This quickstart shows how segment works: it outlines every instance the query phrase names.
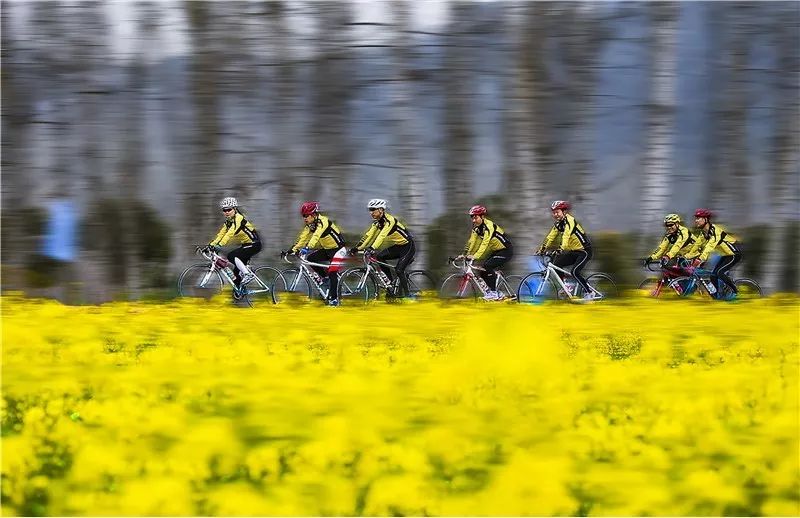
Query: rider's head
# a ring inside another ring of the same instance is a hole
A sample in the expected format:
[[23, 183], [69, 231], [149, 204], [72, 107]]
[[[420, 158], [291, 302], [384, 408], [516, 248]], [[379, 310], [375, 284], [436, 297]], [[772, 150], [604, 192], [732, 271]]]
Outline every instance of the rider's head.
[[388, 205], [386, 199], [370, 199], [367, 205], [367, 208], [370, 213], [371, 217], [376, 220], [380, 219], [383, 216]]
[[312, 222], [317, 216], [319, 211], [319, 203], [314, 201], [310, 201], [302, 204], [300, 208], [301, 215], [305, 223], [308, 224]]
[[708, 209], [700, 208], [695, 211], [695, 226], [698, 228], [704, 228], [708, 224], [709, 224], [713, 215], [712, 211]]
[[568, 201], [560, 200], [555, 200], [551, 205], [552, 215], [555, 221], [559, 222], [565, 218], [566, 212], [570, 210], [571, 206]]
[[664, 224], [667, 231], [670, 234], [676, 233], [681, 222], [681, 218], [678, 214], [672, 213], [666, 215], [664, 219]]
[[488, 212], [485, 206], [479, 205], [475, 205], [470, 208], [468, 213], [471, 217], [473, 227], [477, 227], [482, 224], [487, 213]]
[[219, 205], [221, 210], [228, 218], [232, 217], [235, 213], [239, 205], [237, 199], [233, 197], [226, 197], [221, 200]]

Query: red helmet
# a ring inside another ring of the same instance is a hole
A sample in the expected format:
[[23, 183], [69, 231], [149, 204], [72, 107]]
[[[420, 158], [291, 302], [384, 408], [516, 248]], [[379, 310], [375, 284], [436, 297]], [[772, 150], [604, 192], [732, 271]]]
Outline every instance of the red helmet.
[[301, 205], [300, 212], [303, 217], [309, 216], [319, 211], [319, 203], [314, 201], [310, 202], [306, 202]]
[[556, 200], [558, 201], [554, 201], [551, 205], [551, 210], [554, 210], [553, 211], [558, 209], [563, 210], [570, 210], [571, 206], [569, 202], [568, 201], [560, 200]]
[[699, 217], [709, 219], [707, 218], [711, 218], [713, 214], [711, 210], [702, 208], [695, 210], [695, 217]]
[[486, 215], [488, 211], [487, 210], [485, 206], [480, 205], [476, 205], [472, 207], [471, 207], [468, 213], [471, 216], [477, 215], [482, 216]]

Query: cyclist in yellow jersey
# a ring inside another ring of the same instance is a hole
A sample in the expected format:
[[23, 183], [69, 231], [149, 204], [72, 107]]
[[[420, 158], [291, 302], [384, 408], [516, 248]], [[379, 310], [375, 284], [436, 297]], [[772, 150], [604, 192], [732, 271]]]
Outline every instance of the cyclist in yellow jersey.
[[727, 273], [742, 260], [741, 245], [737, 237], [730, 233], [721, 225], [712, 223], [713, 213], [707, 209], [696, 209], [695, 214], [695, 226], [702, 231], [692, 248], [686, 255], [687, 259], [694, 259], [693, 266], [699, 266], [707, 260], [712, 252], [719, 254], [721, 257], [714, 267], [710, 276], [713, 283], [719, 287], [718, 280], [722, 280], [732, 291], [735, 297], [737, 291], [735, 284]]
[[673, 261], [679, 256], [684, 255], [689, 252], [694, 244], [695, 240], [688, 228], [683, 225], [681, 218], [678, 214], [671, 213], [665, 216], [664, 221], [666, 232], [662, 240], [657, 249], [652, 252], [643, 262], [660, 260], [662, 265], [666, 265]]
[[305, 256], [307, 260], [315, 263], [330, 262], [328, 269], [316, 266], [311, 266], [322, 278], [327, 277], [329, 282], [328, 305], [338, 306], [338, 273], [347, 253], [344, 239], [339, 228], [335, 222], [319, 212], [319, 202], [312, 201], [303, 203], [299, 209], [305, 225], [300, 233], [296, 242], [286, 253], [296, 254], [302, 250], [310, 252]]
[[592, 247], [588, 236], [581, 224], [569, 213], [571, 206], [569, 202], [562, 200], [556, 200], [551, 205], [552, 216], [555, 222], [553, 227], [545, 238], [536, 253], [541, 254], [554, 245], [556, 254], [552, 259], [553, 265], [563, 268], [572, 265], [571, 274], [584, 289], [584, 298], [591, 299], [597, 296], [590, 288], [586, 280], [582, 275], [581, 271], [592, 257]]
[[261, 251], [262, 247], [259, 235], [253, 224], [247, 220], [245, 216], [239, 209], [239, 203], [235, 197], [226, 197], [220, 201], [220, 207], [226, 219], [216, 236], [209, 244], [216, 248], [220, 248], [232, 241], [242, 245], [227, 254], [227, 258], [232, 264], [236, 288], [240, 287], [242, 280], [242, 274], [236, 266], [235, 261], [236, 256], [246, 265], [255, 254]]
[[[408, 296], [409, 290], [405, 270], [413, 262], [416, 250], [413, 237], [403, 223], [387, 212], [388, 204], [385, 199], [372, 199], [367, 203], [367, 208], [374, 221], [356, 246], [350, 249], [350, 253], [354, 255], [362, 250], [368, 254], [373, 254], [385, 244], [390, 244], [387, 248], [378, 251], [376, 257], [380, 261], [394, 259], [398, 260], [395, 268], [399, 277], [399, 293], [395, 294], [398, 298]], [[391, 281], [393, 278], [391, 269], [385, 266], [380, 267]]]
[[457, 257], [478, 260], [486, 259], [482, 265], [483, 270], [479, 270], [480, 275], [488, 286], [490, 291], [483, 297], [487, 300], [498, 300], [503, 297], [496, 289], [497, 276], [495, 272], [508, 262], [513, 256], [513, 247], [511, 241], [502, 228], [487, 217], [488, 212], [485, 206], [475, 204], [468, 212], [471, 218], [473, 227], [468, 241], [465, 246], [464, 254]]

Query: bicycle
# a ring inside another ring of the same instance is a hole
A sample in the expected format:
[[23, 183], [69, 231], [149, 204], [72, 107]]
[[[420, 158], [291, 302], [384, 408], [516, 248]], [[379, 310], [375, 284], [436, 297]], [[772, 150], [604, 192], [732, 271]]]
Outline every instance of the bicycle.
[[552, 254], [545, 254], [540, 256], [546, 264], [544, 270], [528, 274], [520, 283], [517, 293], [517, 302], [522, 303], [537, 303], [549, 298], [579, 303], [619, 297], [619, 292], [615, 282], [608, 274], [600, 272], [589, 275], [586, 279], [587, 283], [592, 291], [593, 297], [589, 299], [584, 298], [584, 289], [570, 272], [552, 263]]
[[194, 252], [200, 255], [208, 262], [190, 265], [181, 274], [178, 279], [178, 294], [182, 297], [194, 297], [203, 298], [207, 300], [223, 292], [224, 283], [231, 285], [234, 302], [244, 301], [248, 306], [253, 307], [263, 299], [269, 297], [271, 292], [270, 284], [280, 272], [275, 268], [267, 266], [247, 266], [239, 258], [235, 258], [236, 265], [243, 274], [241, 288], [236, 288], [230, 261], [222, 255], [218, 254], [215, 248], [208, 245], [197, 245]]
[[[399, 291], [399, 277], [397, 273], [396, 266], [379, 260], [372, 254], [359, 253], [363, 259], [363, 266], [349, 268], [342, 273], [339, 284], [339, 299], [343, 302], [349, 300], [359, 299], [363, 298], [365, 303], [378, 299], [381, 289], [385, 295], [385, 299], [389, 302], [396, 300], [396, 295]], [[418, 299], [435, 290], [436, 282], [432, 274], [423, 269], [418, 269], [405, 272], [410, 299]], [[394, 273], [392, 281], [383, 271], [380, 266], [389, 267]]]
[[[645, 263], [645, 267], [652, 272], [660, 272], [662, 276], [658, 277], [651, 276], [646, 278], [639, 283], [638, 289], [650, 296], [656, 298], [660, 296], [683, 296], [692, 290], [687, 278], [692, 275], [692, 271], [687, 268], [688, 264], [685, 260], [679, 258], [675, 264], [669, 265], [664, 265], [658, 260], [649, 260]], [[658, 269], [653, 268], [654, 264]]]
[[[476, 271], [485, 271], [485, 269], [474, 265], [474, 259], [448, 257], [448, 264], [462, 272], [449, 275], [442, 283], [439, 294], [440, 298], [446, 300], [476, 300], [479, 296], [486, 297], [490, 290], [489, 287]], [[496, 291], [501, 294], [501, 298], [496, 300], [513, 300], [517, 298], [517, 287], [523, 276], [515, 275], [505, 276], [500, 270], [496, 270]]]
[[685, 269], [690, 272], [691, 276], [683, 276], [672, 280], [670, 286], [683, 296], [689, 296], [699, 291], [716, 300], [746, 300], [763, 297], [762, 287], [754, 280], [749, 278], [740, 278], [732, 279], [737, 290], [736, 294], [719, 278], [717, 285], [711, 282], [712, 270], [689, 266]]
[[297, 258], [297, 264], [288, 258], [290, 254], [282, 252], [281, 256], [282, 260], [296, 267], [283, 269], [273, 281], [272, 290], [273, 303], [277, 304], [281, 302], [290, 302], [299, 303], [311, 300], [317, 296], [323, 300], [327, 300], [329, 292], [329, 279], [321, 277], [312, 267], [329, 268], [330, 264], [312, 262], [307, 259], [308, 253], [298, 253]]

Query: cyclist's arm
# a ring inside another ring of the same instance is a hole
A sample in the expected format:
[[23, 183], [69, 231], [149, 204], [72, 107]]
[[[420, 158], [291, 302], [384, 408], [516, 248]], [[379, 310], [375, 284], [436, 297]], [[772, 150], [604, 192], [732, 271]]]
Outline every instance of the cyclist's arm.
[[355, 248], [358, 250], [363, 250], [368, 247], [371, 242], [372, 242], [377, 231], [377, 227], [375, 224], [371, 224], [361, 239], [356, 245]]
[[305, 247], [312, 249], [318, 245], [323, 233], [327, 230], [330, 225], [330, 220], [320, 218], [320, 219], [313, 234], [311, 234]]
[[464, 248], [464, 255], [474, 255], [474, 251], [476, 250], [479, 243], [478, 235], [473, 231], [470, 232], [470, 237], [467, 242]]
[[664, 256], [670, 244], [667, 236], [664, 237], [659, 245], [656, 250], [651, 253], [649, 257], [651, 260], [655, 260], [659, 259]]
[[556, 239], [559, 232], [555, 225], [554, 225], [545, 237], [545, 238], [540, 247], [541, 250], [546, 250]]
[[698, 258], [702, 261], [706, 261], [710, 255], [720, 243], [722, 240], [722, 232], [718, 232], [716, 236], [712, 236], [712, 239], [708, 239], [705, 244]]
[[564, 222], [565, 223], [564, 230], [562, 236], [561, 247], [560, 245], [561, 250], [567, 250], [568, 244], [571, 237], [575, 229], [577, 223], [575, 219], [569, 217], [565, 217]]
[[679, 230], [679, 235], [677, 239], [670, 249], [667, 251], [666, 255], [669, 259], [676, 257], [689, 239], [690, 238], [690, 234], [688, 230]]
[[223, 228], [220, 232], [221, 236], [218, 235], [216, 246], [224, 246], [232, 239], [236, 232], [237, 228], [237, 222], [235, 221], [227, 230], [224, 225]]
[[227, 229], [225, 224], [223, 224], [216, 236], [213, 238], [209, 244], [213, 246], [222, 246], [219, 244], [221, 239], [225, 236]]
[[474, 255], [475, 258], [478, 259], [482, 258], [486, 252], [488, 248], [489, 244], [495, 233], [495, 224], [489, 221], [485, 221], [486, 226], [486, 230], [478, 248]]
[[309, 241], [311, 233], [308, 226], [304, 226], [302, 230], [299, 235], [297, 240], [290, 250], [293, 253], [295, 253], [305, 246]]
[[380, 232], [376, 236], [374, 241], [371, 246], [375, 249], [378, 249], [389, 234], [392, 229], [395, 228], [396, 223], [396, 219], [392, 216], [388, 214], [384, 214], [387, 220]]
[[696, 238], [695, 242], [689, 250], [689, 251], [683, 254], [684, 258], [689, 259], [693, 259], [699, 256], [704, 244], [705, 240], [704, 236], [701, 235]]

